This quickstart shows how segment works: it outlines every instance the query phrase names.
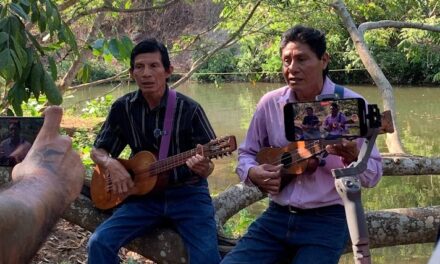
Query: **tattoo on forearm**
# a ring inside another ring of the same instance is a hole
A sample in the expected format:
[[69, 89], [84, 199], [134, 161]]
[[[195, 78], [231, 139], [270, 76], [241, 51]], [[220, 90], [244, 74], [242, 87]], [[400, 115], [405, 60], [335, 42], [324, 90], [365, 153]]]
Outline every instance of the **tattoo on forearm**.
[[57, 172], [53, 165], [55, 160], [58, 156], [62, 156], [64, 153], [60, 151], [53, 149], [54, 148], [45, 147], [44, 149], [38, 150], [33, 153], [34, 154], [38, 164], [52, 172], [52, 173], [57, 174]]

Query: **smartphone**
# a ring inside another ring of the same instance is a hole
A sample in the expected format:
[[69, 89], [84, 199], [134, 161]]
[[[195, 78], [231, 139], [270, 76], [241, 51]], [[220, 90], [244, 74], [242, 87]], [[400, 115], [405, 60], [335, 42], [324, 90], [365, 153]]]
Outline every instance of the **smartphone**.
[[292, 141], [308, 140], [327, 139], [332, 140], [342, 138], [353, 138], [362, 137], [366, 135], [368, 131], [366, 116], [366, 102], [361, 98], [349, 98], [345, 99], [341, 99], [317, 101], [288, 103], [284, 107], [284, 115], [285, 133], [287, 140]]
[[44, 121], [44, 117], [15, 117], [7, 116], [5, 117], [0, 117], [0, 166], [12, 167], [23, 160], [31, 147]]

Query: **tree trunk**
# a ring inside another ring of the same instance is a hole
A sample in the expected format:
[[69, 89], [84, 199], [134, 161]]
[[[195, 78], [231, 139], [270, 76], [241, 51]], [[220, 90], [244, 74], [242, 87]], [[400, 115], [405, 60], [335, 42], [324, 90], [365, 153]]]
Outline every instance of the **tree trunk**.
[[107, 13], [99, 13], [96, 17], [93, 25], [84, 44], [83, 48], [79, 52], [78, 56], [72, 64], [68, 71], [59, 83], [58, 87], [63, 94], [69, 86], [70, 87], [78, 72], [83, 65], [85, 61], [91, 57], [92, 53], [89, 46], [92, 42], [96, 40], [96, 36], [103, 21]]
[[347, 29], [359, 55], [365, 67], [378, 87], [382, 97], [383, 101], [384, 110], [391, 110], [394, 128], [396, 130], [391, 134], [387, 134], [387, 138], [386, 142], [388, 149], [391, 153], [404, 153], [403, 147], [400, 138], [398, 128], [396, 124], [395, 107], [393, 92], [393, 88], [372, 56], [362, 36], [359, 32], [354, 22], [345, 5], [341, 0], [337, 0], [331, 5], [336, 11], [341, 18], [344, 25]]

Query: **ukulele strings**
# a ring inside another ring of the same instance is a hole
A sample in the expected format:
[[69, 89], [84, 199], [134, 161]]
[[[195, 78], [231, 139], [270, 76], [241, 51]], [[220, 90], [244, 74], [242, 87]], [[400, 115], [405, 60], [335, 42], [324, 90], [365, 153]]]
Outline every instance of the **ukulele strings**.
[[[185, 163], [188, 158], [198, 154], [198, 148], [183, 152], [176, 155], [163, 160], [160, 160], [151, 164], [151, 165], [148, 169], [149, 175], [156, 175], [163, 172], [167, 171]], [[216, 144], [208, 144], [202, 146], [202, 153], [207, 153], [206, 157], [210, 157], [218, 155], [223, 154], [220, 148], [213, 151], [212, 148]]]
[[[304, 148], [305, 149], [307, 149], [310, 153], [310, 155], [306, 157], [302, 157], [299, 153], [298, 148], [293, 150], [289, 152], [284, 152], [290, 154], [290, 157], [282, 157], [285, 155], [281, 155], [281, 159], [273, 161], [272, 165], [282, 164], [288, 166], [289, 166], [296, 162], [300, 162], [308, 159], [322, 152], [323, 150], [323, 146], [320, 142], [320, 140], [311, 141], [311, 143], [307, 142]], [[285, 163], [282, 162], [290, 160], [292, 161]], [[315, 146], [316, 147], [320, 148], [317, 150], [315, 150]]]

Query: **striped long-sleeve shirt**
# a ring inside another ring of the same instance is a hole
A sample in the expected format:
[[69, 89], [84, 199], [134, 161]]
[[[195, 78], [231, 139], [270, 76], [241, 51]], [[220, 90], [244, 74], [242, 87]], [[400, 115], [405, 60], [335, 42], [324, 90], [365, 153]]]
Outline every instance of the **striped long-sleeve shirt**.
[[[109, 114], [98, 135], [94, 144], [95, 148], [101, 148], [109, 152], [112, 157], [118, 157], [122, 151], [128, 144], [132, 152], [132, 156], [140, 151], [146, 150], [158, 154], [162, 135], [156, 132], [163, 130], [168, 93], [167, 89], [158, 107], [150, 109], [146, 101], [139, 90], [125, 95], [116, 100], [111, 107]], [[197, 144], [204, 144], [215, 138], [215, 134], [210, 124], [202, 107], [196, 102], [190, 98], [177, 92], [176, 108], [173, 121], [173, 128], [168, 156], [172, 156], [191, 149], [195, 148]], [[170, 179], [171, 183], [183, 181], [195, 175], [184, 165], [174, 169], [170, 175]]]

